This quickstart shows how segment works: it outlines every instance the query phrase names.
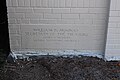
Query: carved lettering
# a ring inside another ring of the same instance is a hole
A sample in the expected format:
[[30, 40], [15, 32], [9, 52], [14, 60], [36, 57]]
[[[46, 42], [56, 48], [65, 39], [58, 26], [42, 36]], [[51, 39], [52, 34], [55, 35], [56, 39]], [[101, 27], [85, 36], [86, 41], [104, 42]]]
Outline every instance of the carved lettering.
[[[23, 31], [22, 35], [23, 47], [32, 48], [43, 48], [41, 49], [45, 48], [43, 49], [47, 48], [46, 49], [50, 48], [51, 50], [51, 48], [54, 49], [59, 49], [64, 48], [71, 49], [75, 48], [79, 46], [81, 49], [82, 45], [86, 46], [86, 42], [88, 44], [92, 44], [86, 40], [92, 39], [91, 38], [91, 34], [89, 30], [88, 32], [88, 29], [85, 27], [80, 28], [79, 26], [65, 26], [67, 27], [63, 26], [58, 27], [56, 26], [52, 26], [46, 27], [48, 26], [44, 27], [46, 26], [41, 27], [43, 26], [38, 27], [40, 26], [35, 27], [37, 26], [33, 27], [35, 26], [32, 26], [28, 27], [23, 27], [22, 30]], [[59, 46], [58, 48], [55, 46]], [[27, 44], [27, 45], [24, 44], [28, 43]], [[32, 45], [29, 45], [30, 44]]]

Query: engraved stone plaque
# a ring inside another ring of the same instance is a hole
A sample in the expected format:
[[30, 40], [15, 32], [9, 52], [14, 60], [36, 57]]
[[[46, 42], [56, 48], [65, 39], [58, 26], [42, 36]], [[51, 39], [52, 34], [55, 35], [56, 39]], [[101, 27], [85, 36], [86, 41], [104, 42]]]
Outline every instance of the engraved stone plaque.
[[23, 28], [21, 25], [22, 37], [22, 48], [25, 49], [78, 49], [82, 50], [87, 49], [85, 50], [89, 49], [92, 49], [91, 44], [92, 46], [92, 39], [91, 28], [86, 25], [81, 26], [77, 25], [27, 25], [23, 25]]

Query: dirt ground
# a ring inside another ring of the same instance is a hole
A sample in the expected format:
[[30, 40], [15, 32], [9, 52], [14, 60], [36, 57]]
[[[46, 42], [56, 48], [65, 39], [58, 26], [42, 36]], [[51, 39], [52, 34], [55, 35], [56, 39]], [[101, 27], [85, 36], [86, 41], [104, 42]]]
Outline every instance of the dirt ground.
[[46, 58], [35, 59], [31, 61], [28, 61], [18, 60], [14, 63], [6, 63], [4, 67], [5, 68], [0, 69], [0, 80], [120, 80], [120, 62], [115, 61], [113, 62], [106, 62], [103, 60], [98, 58], [88, 57], [80, 57], [82, 58], [75, 57], [71, 58], [55, 57], [44, 57]]

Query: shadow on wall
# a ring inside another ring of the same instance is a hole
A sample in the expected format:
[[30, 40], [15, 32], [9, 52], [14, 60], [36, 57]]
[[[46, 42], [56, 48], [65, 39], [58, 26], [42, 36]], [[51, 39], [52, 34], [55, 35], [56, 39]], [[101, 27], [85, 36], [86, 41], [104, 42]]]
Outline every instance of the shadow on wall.
[[7, 13], [6, 2], [6, 0], [0, 0], [0, 4], [1, 2], [0, 7], [0, 64], [4, 61], [5, 61], [10, 51], [9, 43], [9, 39], [8, 28]]

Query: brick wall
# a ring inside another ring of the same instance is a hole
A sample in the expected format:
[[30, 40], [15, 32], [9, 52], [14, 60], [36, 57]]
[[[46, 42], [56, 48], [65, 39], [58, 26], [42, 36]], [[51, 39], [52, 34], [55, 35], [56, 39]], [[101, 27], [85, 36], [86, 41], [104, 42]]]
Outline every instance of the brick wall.
[[63, 26], [68, 25], [79, 25], [80, 27], [87, 24], [88, 26], [86, 27], [89, 27], [90, 26], [92, 31], [91, 31], [93, 43], [93, 45], [90, 45], [94, 48], [92, 49], [95, 50], [101, 53], [104, 53], [105, 37], [107, 26], [108, 14], [109, 4], [109, 0], [7, 0], [8, 12], [9, 27], [10, 37], [11, 49], [14, 50], [21, 50], [22, 46], [21, 40], [21, 27], [24, 27], [24, 25], [28, 25], [26, 26], [33, 25], [48, 25], [46, 24], [53, 25], [57, 25], [62, 24]]
[[117, 60], [120, 59], [120, 0], [111, 0], [110, 9], [109, 19], [108, 26], [107, 42], [106, 45], [106, 54], [105, 54], [107, 59], [113, 60]]

